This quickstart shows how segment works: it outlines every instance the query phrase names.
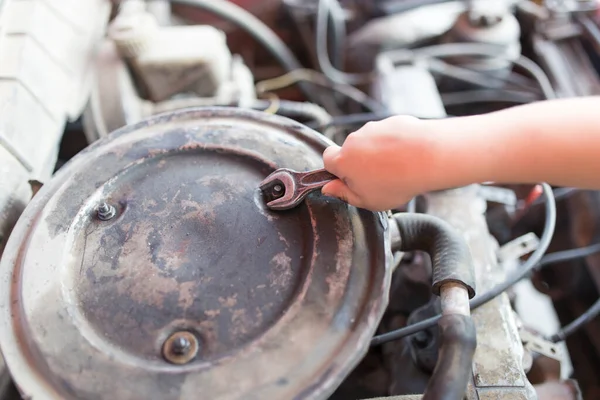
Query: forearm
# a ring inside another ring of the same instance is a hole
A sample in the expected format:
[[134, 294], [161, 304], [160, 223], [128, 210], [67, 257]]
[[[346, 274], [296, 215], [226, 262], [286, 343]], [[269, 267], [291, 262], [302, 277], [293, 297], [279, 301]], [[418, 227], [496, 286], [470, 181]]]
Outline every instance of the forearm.
[[600, 189], [600, 97], [594, 97], [537, 103], [479, 116], [434, 122], [440, 126], [437, 134], [442, 135], [439, 163], [440, 179], [452, 187], [476, 182], [491, 181], [502, 183], [530, 183], [545, 181], [555, 185]]

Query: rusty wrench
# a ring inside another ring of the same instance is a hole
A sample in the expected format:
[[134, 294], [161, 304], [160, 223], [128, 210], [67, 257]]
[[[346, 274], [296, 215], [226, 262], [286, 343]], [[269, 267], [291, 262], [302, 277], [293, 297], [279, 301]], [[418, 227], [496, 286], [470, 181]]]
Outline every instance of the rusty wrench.
[[267, 207], [273, 210], [285, 210], [293, 208], [300, 204], [308, 194], [323, 187], [326, 183], [339, 178], [323, 169], [316, 170], [305, 172], [298, 172], [290, 169], [280, 168], [272, 173], [260, 183], [260, 188], [263, 192], [267, 201]]

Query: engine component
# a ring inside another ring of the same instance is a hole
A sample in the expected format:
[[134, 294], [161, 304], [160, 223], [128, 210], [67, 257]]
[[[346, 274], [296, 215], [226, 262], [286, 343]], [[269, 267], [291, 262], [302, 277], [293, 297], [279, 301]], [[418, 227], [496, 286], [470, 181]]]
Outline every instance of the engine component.
[[[109, 34], [123, 55], [128, 58], [136, 74], [140, 79], [148, 98], [153, 101], [165, 100], [178, 93], [188, 92], [203, 97], [222, 97], [221, 91], [230, 89], [226, 83], [232, 81], [233, 69], [232, 55], [227, 46], [225, 34], [214, 27], [206, 25], [186, 26], [165, 26], [159, 27], [155, 17], [145, 10], [145, 2], [136, 0], [130, 0], [123, 3], [122, 9], [109, 28]], [[252, 80], [248, 85], [252, 88]]]
[[[376, 66], [376, 79], [372, 89], [374, 98], [380, 100], [382, 104], [386, 104], [391, 114], [418, 116], [422, 118], [442, 118], [447, 116], [442, 99], [433, 76], [424, 66], [416, 65], [395, 65], [393, 61], [385, 52], [377, 57]], [[410, 94], [410, 96], [398, 96], [398, 93]]]
[[370, 71], [375, 67], [374, 63], [379, 53], [391, 50], [408, 47], [418, 43], [433, 39], [443, 34], [451, 28], [460, 14], [467, 8], [463, 1], [458, 1], [417, 8], [409, 12], [396, 14], [372, 20], [349, 35], [348, 42], [348, 63], [351, 68], [358, 71]]
[[[453, 27], [442, 38], [443, 43], [480, 43], [498, 46], [497, 57], [478, 58], [474, 57], [452, 57], [452, 63], [480, 71], [492, 72], [497, 76], [506, 77], [512, 69], [512, 64], [521, 54], [520, 34], [521, 30], [517, 19], [503, 2], [485, 2], [485, 4], [475, 2], [471, 8], [460, 15]], [[503, 84], [498, 80], [498, 86]], [[493, 3], [497, 7], [492, 7]]]
[[7, 245], [0, 269], [0, 341], [9, 369], [25, 395], [32, 398], [132, 398], [197, 399], [199, 394], [210, 399], [255, 398], [326, 398], [364, 355], [387, 303], [391, 268], [390, 236], [385, 215], [361, 210], [313, 193], [297, 208], [284, 212], [269, 212], [257, 187], [260, 181], [279, 166], [299, 170], [322, 168], [322, 151], [332, 143], [316, 132], [284, 118], [263, 113], [226, 108], [182, 111], [158, 116], [114, 133], [110, 140], [98, 141], [72, 159], [36, 196], [25, 211]]
[[[224, 33], [210, 26], [159, 26], [155, 16], [146, 11], [144, 1], [130, 0], [123, 4], [119, 15], [110, 27], [110, 39], [105, 40], [99, 47], [94, 64], [94, 80], [89, 102], [84, 113], [84, 131], [90, 143], [126, 125], [136, 123], [156, 113], [173, 111], [180, 108], [194, 106], [220, 106], [235, 105], [251, 107], [257, 102], [252, 73], [239, 56], [231, 54], [225, 42]], [[142, 99], [145, 93], [151, 100], [168, 99], [157, 103]], [[147, 4], [164, 3], [162, 0]], [[131, 72], [128, 64], [133, 65]]]
[[[95, 43], [103, 35], [109, 12], [109, 4], [103, 0], [65, 0], [60, 2], [0, 0], [0, 225], [0, 256], [12, 229], [32, 195], [28, 180], [45, 181], [50, 178], [55, 166], [62, 131], [67, 120], [77, 118], [85, 104], [89, 92], [90, 62]], [[9, 377], [0, 353], [0, 398], [3, 398]]]
[[534, 50], [540, 61], [547, 71], [559, 97], [568, 97], [598, 95], [600, 91], [600, 81], [598, 73], [586, 50], [584, 33], [579, 25], [566, 15], [555, 15], [551, 18], [540, 19], [532, 17], [531, 25], [535, 27], [535, 31], [527, 32]]
[[138, 122], [150, 112], [146, 110], [149, 106], [139, 95], [125, 61], [121, 57], [113, 41], [106, 39], [98, 47], [93, 67], [95, 72], [89, 101], [83, 115], [84, 132], [89, 144], [126, 125]]
[[[469, 398], [481, 398], [484, 391], [489, 397], [494, 393], [497, 398], [535, 398], [535, 391], [527, 379], [523, 366], [523, 347], [519, 339], [517, 324], [507, 295], [503, 295], [480, 307], [472, 313], [477, 331], [478, 346], [476, 350], [473, 365], [473, 377]], [[440, 217], [459, 230], [468, 242], [474, 261], [477, 285], [482, 292], [488, 290], [503, 279], [505, 274], [501, 266], [497, 264], [496, 257], [497, 245], [488, 231], [484, 213], [486, 206], [485, 200], [480, 197], [476, 186], [433, 194], [427, 197], [428, 213]]]
[[432, 286], [433, 292], [440, 296], [442, 315], [438, 323], [440, 344], [436, 365], [423, 396], [425, 400], [441, 399], [443, 393], [446, 398], [458, 398], [464, 395], [470, 376], [470, 372], [476, 345], [475, 328], [470, 316], [469, 301], [475, 294], [475, 281], [473, 264], [467, 244], [454, 230], [450, 225], [439, 219], [427, 215], [410, 213], [397, 215], [393, 218], [397, 224], [400, 241], [399, 249], [403, 251], [423, 250], [429, 253], [433, 263]]

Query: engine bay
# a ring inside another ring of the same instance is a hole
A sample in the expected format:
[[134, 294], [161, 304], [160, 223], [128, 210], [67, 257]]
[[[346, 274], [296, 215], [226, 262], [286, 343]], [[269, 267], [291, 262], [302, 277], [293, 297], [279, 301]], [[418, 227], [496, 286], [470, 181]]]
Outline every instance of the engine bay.
[[[88, 16], [64, 43], [85, 37], [71, 71], [55, 72], [72, 78], [52, 81], [53, 70], [18, 53], [32, 71], [45, 68], [47, 80], [77, 87], [54, 98], [20, 67], [10, 69], [6, 53], [30, 33], [23, 26], [38, 27], [44, 20], [59, 30], [68, 19], [42, 0], [4, 0], [0, 7], [0, 41], [0, 94], [5, 112], [0, 114], [0, 148], [4, 182], [0, 195], [1, 263], [0, 399], [108, 398], [113, 399], [449, 399], [466, 384], [465, 399], [600, 399], [600, 243], [600, 197], [597, 191], [545, 185], [495, 185], [490, 182], [420, 195], [399, 209], [374, 214], [316, 194], [296, 209], [277, 214], [265, 207], [256, 188], [261, 179], [280, 166], [301, 171], [323, 167], [322, 152], [368, 122], [398, 115], [437, 119], [483, 114], [549, 99], [600, 95], [600, 2], [589, 0], [147, 0], [79, 0]], [[35, 94], [50, 124], [11, 85], [12, 80]], [[41, 131], [51, 125], [58, 133], [39, 139], [18, 133]], [[42, 46], [37, 38], [26, 46]]]

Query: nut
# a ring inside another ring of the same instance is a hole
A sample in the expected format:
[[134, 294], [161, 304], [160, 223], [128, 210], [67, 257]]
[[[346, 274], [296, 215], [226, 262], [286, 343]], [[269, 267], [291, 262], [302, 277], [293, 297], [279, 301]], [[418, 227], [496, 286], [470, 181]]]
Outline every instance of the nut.
[[103, 202], [98, 206], [97, 211], [97, 215], [100, 220], [105, 221], [112, 219], [116, 214], [116, 210], [115, 207], [105, 202]]

